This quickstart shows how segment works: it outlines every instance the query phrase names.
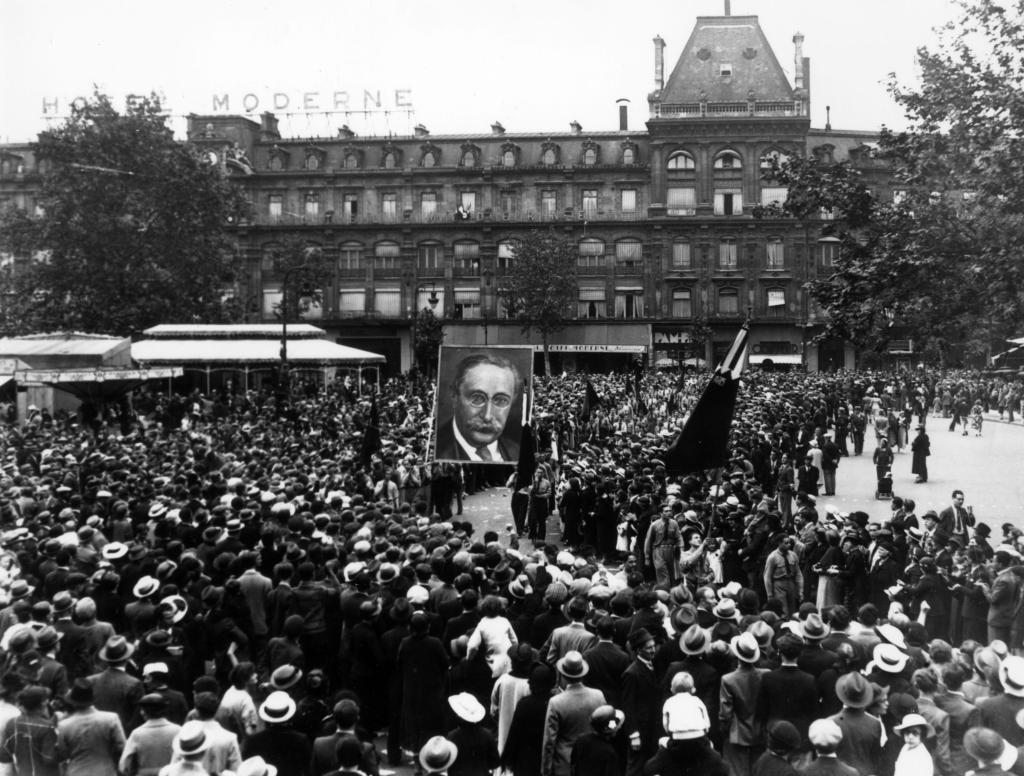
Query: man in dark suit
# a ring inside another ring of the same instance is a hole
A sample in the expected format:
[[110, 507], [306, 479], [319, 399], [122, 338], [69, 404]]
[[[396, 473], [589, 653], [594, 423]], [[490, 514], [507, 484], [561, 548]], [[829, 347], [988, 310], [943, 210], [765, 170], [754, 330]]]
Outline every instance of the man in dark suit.
[[662, 693], [652, 663], [656, 650], [655, 638], [645, 629], [640, 628], [629, 635], [629, 645], [635, 656], [634, 660], [622, 676], [622, 709], [625, 714], [624, 730], [630, 741], [627, 776], [640, 776], [644, 765], [658, 750], [658, 742], [662, 732], [661, 710], [662, 706]]
[[941, 533], [948, 537], [952, 536], [960, 541], [960, 546], [966, 547], [968, 542], [968, 533], [967, 529], [973, 527], [975, 523], [975, 518], [972, 510], [964, 509], [964, 492], [958, 489], [952, 492], [952, 504], [939, 513], [937, 533]]
[[818, 717], [819, 699], [817, 683], [814, 677], [798, 667], [797, 662], [803, 648], [802, 640], [793, 634], [784, 634], [777, 639], [776, 646], [781, 659], [781, 667], [762, 675], [758, 702], [757, 719], [764, 723], [766, 730], [771, 721], [782, 720], [791, 722], [799, 733], [802, 750], [807, 750], [809, 746], [807, 735], [811, 722]]
[[798, 491], [815, 496], [819, 496], [819, 487], [818, 482], [820, 473], [819, 468], [813, 465], [811, 456], [807, 456], [803, 464], [797, 471], [797, 485]]
[[607, 702], [616, 708], [620, 708], [621, 698], [622, 675], [631, 664], [630, 655], [613, 641], [615, 621], [610, 617], [603, 617], [597, 622], [596, 631], [599, 640], [584, 653], [584, 657], [590, 666], [590, 670], [584, 681], [585, 685], [602, 691]]
[[116, 635], [110, 638], [98, 654], [98, 659], [106, 663], [108, 668], [87, 678], [93, 690], [94, 704], [97, 710], [117, 713], [123, 729], [129, 730], [137, 704], [143, 693], [143, 686], [141, 680], [126, 673], [126, 664], [136, 648], [120, 635]]
[[466, 357], [458, 365], [450, 389], [454, 417], [438, 426], [435, 454], [437, 460], [492, 462], [517, 462], [519, 454], [518, 429], [513, 429], [506, 435], [506, 425], [512, 409], [522, 393], [523, 379], [515, 363], [500, 354], [481, 353]]

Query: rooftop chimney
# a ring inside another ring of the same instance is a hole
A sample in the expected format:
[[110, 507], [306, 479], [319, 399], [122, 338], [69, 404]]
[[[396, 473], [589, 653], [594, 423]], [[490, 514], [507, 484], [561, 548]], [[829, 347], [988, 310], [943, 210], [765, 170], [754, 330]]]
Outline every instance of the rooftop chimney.
[[665, 42], [659, 35], [653, 39], [655, 50], [655, 91], [661, 91], [664, 87], [664, 54]]
[[628, 103], [631, 101], [627, 98], [621, 98], [616, 102], [619, 106], [619, 131], [628, 131]]
[[505, 133], [505, 129], [503, 125], [499, 121], [495, 121], [491, 126], [491, 130], [493, 135], [502, 135]]
[[826, 105], [826, 122], [825, 131], [830, 132], [832, 128], [830, 118], [831, 105]]
[[793, 41], [795, 48], [794, 56], [795, 58], [794, 89], [803, 89], [805, 85], [804, 82], [804, 61], [802, 47], [804, 41], [804, 37], [802, 33], [798, 32], [793, 36]]
[[420, 138], [429, 136], [429, 132], [426, 127], [422, 124], [417, 124], [414, 128], [414, 133], [415, 137], [420, 137]]
[[730, 0], [725, 0], [724, 5], [724, 15], [727, 17], [731, 16], [731, 7]]
[[265, 141], [270, 140], [276, 140], [280, 139], [278, 127], [278, 121], [275, 115], [270, 112], [265, 112], [261, 114], [261, 140]]
[[348, 124], [343, 124], [338, 130], [338, 137], [348, 139], [355, 137], [355, 132], [349, 128]]
[[573, 135], [580, 135], [582, 131], [582, 127], [580, 123], [574, 120], [570, 124], [570, 129]]

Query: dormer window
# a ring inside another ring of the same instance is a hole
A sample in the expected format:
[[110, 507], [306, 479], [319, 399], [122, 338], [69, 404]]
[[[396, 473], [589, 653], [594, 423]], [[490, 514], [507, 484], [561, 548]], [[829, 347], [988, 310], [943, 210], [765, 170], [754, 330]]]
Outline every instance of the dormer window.
[[515, 154], [513, 150], [509, 149], [503, 152], [502, 157], [502, 165], [505, 167], [515, 167]]
[[427, 152], [423, 155], [422, 162], [422, 166], [426, 168], [433, 168], [436, 164], [436, 160], [435, 156], [433, 152]]
[[631, 148], [627, 148], [623, 150], [622, 161], [623, 165], [631, 165], [635, 164], [635, 151]]
[[357, 169], [359, 166], [359, 160], [357, 155], [353, 153], [350, 153], [345, 156], [344, 161], [344, 167], [347, 169]]
[[460, 164], [464, 167], [470, 167], [468, 168], [476, 167], [477, 163], [477, 156], [474, 149], [467, 149], [463, 152]]
[[548, 149], [543, 152], [542, 157], [542, 163], [546, 165], [554, 165], [556, 162], [556, 155], [553, 149]]
[[597, 153], [596, 149], [592, 148], [587, 148], [584, 152], [583, 161], [584, 165], [589, 166], [595, 165], [597, 162]]
[[396, 167], [396, 158], [395, 154], [391, 152], [384, 153], [382, 165], [385, 169], [392, 169]]

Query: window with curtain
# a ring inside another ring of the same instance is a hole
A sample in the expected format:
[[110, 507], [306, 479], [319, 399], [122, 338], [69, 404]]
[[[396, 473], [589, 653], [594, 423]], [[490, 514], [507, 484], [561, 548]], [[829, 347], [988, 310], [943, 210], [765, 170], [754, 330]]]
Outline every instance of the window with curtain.
[[672, 269], [688, 269], [692, 268], [691, 248], [690, 242], [678, 238], [673, 241], [672, 248]]
[[631, 165], [635, 164], [635, 154], [634, 149], [630, 148], [623, 149], [622, 160], [623, 165]]
[[461, 163], [463, 167], [476, 167], [476, 153], [472, 150], [466, 150], [462, 156]]
[[582, 203], [584, 215], [590, 217], [594, 216], [597, 212], [598, 208], [598, 193], [596, 189], [587, 189], [582, 191]]
[[643, 317], [644, 313], [644, 303], [643, 290], [640, 288], [616, 288], [615, 295], [615, 317], [621, 319], [630, 319]]
[[357, 317], [362, 316], [365, 312], [365, 288], [340, 288], [338, 295], [338, 309], [342, 317]]
[[480, 265], [480, 247], [479, 243], [471, 241], [459, 241], [454, 244], [454, 264], [455, 268], [466, 272], [478, 273]]
[[306, 193], [304, 201], [304, 209], [306, 217], [314, 218], [318, 216], [320, 211], [320, 196], [316, 193]]
[[781, 208], [785, 203], [788, 196], [788, 187], [776, 187], [762, 186], [761, 191], [761, 204], [765, 206], [774, 204]]
[[692, 318], [692, 291], [688, 288], [677, 288], [672, 290], [671, 316], [678, 318]]
[[376, 244], [374, 253], [375, 259], [375, 267], [379, 269], [393, 269], [399, 266], [401, 251], [399, 244], [397, 242], [385, 241]]
[[601, 240], [596, 238], [585, 238], [579, 242], [579, 250], [578, 267], [600, 267], [604, 266], [605, 243]]
[[724, 288], [719, 290], [718, 295], [718, 314], [724, 316], [734, 316], [739, 314], [739, 297], [737, 289], [733, 288]]
[[669, 215], [694, 215], [696, 211], [696, 191], [694, 187], [680, 187], [672, 186], [667, 188], [667, 206]]
[[500, 269], [509, 269], [515, 256], [515, 243], [506, 240], [499, 243], [497, 247], [497, 267]]
[[741, 215], [743, 211], [742, 194], [739, 189], [716, 189], [714, 196], [714, 215]]
[[543, 165], [551, 166], [555, 164], [557, 160], [557, 156], [554, 150], [549, 148], [549, 149], [544, 150], [541, 160]]
[[355, 242], [346, 242], [341, 245], [339, 249], [339, 253], [338, 268], [344, 270], [357, 270], [363, 268], [363, 247], [361, 243]]
[[832, 240], [820, 242], [820, 265], [824, 268], [830, 268], [834, 265], [839, 253], [840, 242], [833, 237]]
[[387, 169], [393, 169], [396, 165], [396, 157], [394, 153], [389, 152], [384, 155], [383, 161], [383, 167]]
[[389, 218], [393, 218], [397, 216], [397, 194], [393, 193], [383, 193], [381, 199], [381, 210], [382, 216]]
[[555, 214], [557, 210], [557, 198], [556, 191], [548, 189], [541, 192], [541, 207], [542, 213], [549, 215]]
[[585, 150], [583, 160], [584, 165], [590, 166], [596, 164], [597, 160], [597, 152], [594, 148], [589, 148]]
[[434, 153], [429, 151], [423, 155], [422, 160], [422, 166], [426, 168], [433, 168], [436, 164], [436, 159]]
[[585, 287], [579, 288], [579, 292], [577, 313], [577, 317], [581, 319], [597, 319], [606, 317], [606, 293], [605, 288], [602, 284], [601, 286]]
[[621, 266], [639, 266], [642, 262], [642, 244], [640, 240], [634, 239], [625, 239], [617, 242], [615, 247], [616, 251], [616, 262]]
[[421, 195], [421, 204], [420, 202], [421, 215], [425, 217], [433, 216], [437, 211], [437, 196], [435, 192], [423, 192]]
[[782, 270], [784, 267], [784, 244], [782, 238], [772, 238], [767, 243], [767, 269], [772, 270]]
[[502, 157], [502, 162], [503, 166], [508, 167], [515, 167], [515, 155], [514, 150], [508, 149], [503, 152]]
[[343, 214], [350, 219], [358, 214], [358, 195], [353, 193], [347, 193], [343, 195]]
[[621, 192], [621, 212], [632, 213], [637, 211], [637, 193], [636, 189], [623, 189]]
[[728, 238], [722, 240], [719, 244], [719, 257], [718, 268], [725, 270], [733, 270], [737, 269], [737, 245], [734, 239]]
[[459, 199], [461, 205], [467, 213], [472, 213], [476, 207], [476, 193], [471, 191], [460, 192]]
[[381, 317], [400, 317], [401, 313], [401, 297], [400, 290], [396, 288], [381, 288], [374, 291], [374, 312]]
[[279, 284], [264, 284], [262, 291], [262, 316], [265, 318], [273, 318], [278, 312], [282, 299], [282, 291]]
[[435, 270], [443, 268], [443, 245], [438, 242], [433, 242], [429, 243], [421, 243], [417, 248], [417, 265], [419, 269], [426, 270]]
[[281, 218], [283, 211], [283, 199], [281, 195], [270, 195], [268, 198], [268, 213], [271, 218]]
[[464, 320], [471, 319], [477, 319], [481, 317], [481, 312], [480, 289], [455, 289], [453, 299], [454, 303], [453, 312], [453, 318]]
[[766, 289], [767, 317], [784, 317], [786, 310], [786, 298], [784, 288], [778, 287]]

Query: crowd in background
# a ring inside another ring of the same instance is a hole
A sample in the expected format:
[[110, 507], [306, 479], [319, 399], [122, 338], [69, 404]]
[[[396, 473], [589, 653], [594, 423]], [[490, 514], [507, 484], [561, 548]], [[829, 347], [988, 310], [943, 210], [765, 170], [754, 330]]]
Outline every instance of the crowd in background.
[[[1024, 657], [1024, 574], [1019, 531], [1003, 516], [974, 515], [959, 492], [934, 493], [920, 505], [898, 493], [872, 514], [831, 510], [817, 497], [835, 492], [835, 472], [845, 457], [912, 448], [923, 429], [981, 432], [985, 412], [1020, 420], [1020, 383], [966, 372], [804, 374], [753, 371], [743, 376], [725, 469], [679, 477], [668, 474], [664, 456], [707, 378], [672, 374], [567, 375], [534, 379], [535, 467], [530, 471], [429, 461], [431, 386], [409, 379], [391, 379], [372, 395], [346, 383], [298, 392], [286, 407], [270, 393], [178, 396], [143, 392], [118, 407], [55, 417], [35, 409], [26, 422], [0, 426], [0, 597], [0, 764], [10, 772], [99, 776], [234, 772], [251, 776], [377, 773], [402, 763], [432, 773], [595, 774], [730, 773], [739, 776], [794, 773], [941, 774], [1024, 772]], [[508, 479], [510, 531], [479, 530], [461, 509], [464, 495]], [[584, 409], [587, 380], [602, 401]]]

